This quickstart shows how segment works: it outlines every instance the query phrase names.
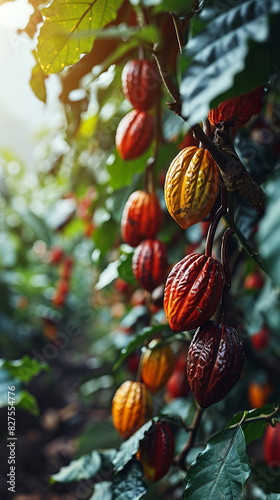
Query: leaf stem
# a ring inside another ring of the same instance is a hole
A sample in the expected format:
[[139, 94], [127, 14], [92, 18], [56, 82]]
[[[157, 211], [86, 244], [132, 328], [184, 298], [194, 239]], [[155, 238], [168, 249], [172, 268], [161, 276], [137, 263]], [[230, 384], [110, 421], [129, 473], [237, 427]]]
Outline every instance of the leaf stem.
[[255, 422], [265, 420], [266, 422], [270, 422], [275, 414], [277, 413], [279, 409], [279, 404], [270, 415], [264, 415], [264, 414], [257, 417], [253, 417], [246, 419], [246, 415], [244, 416], [243, 414], [242, 420], [236, 424], [231, 425], [229, 428], [233, 428], [241, 426], [239, 425]]
[[178, 466], [183, 470], [186, 471], [187, 469], [185, 462], [187, 456], [194, 444], [198, 430], [200, 424], [204, 409], [200, 407], [198, 407], [194, 416], [193, 421], [190, 427], [188, 428], [190, 433], [189, 437], [185, 445], [182, 449], [180, 453], [175, 457], [173, 463]]

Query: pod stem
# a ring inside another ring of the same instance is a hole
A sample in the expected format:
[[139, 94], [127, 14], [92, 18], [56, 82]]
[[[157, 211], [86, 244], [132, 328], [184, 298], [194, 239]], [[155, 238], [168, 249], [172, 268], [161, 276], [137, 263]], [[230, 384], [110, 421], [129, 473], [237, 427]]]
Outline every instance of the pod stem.
[[156, 161], [154, 157], [150, 157], [147, 162], [146, 165], [144, 175], [144, 189], [147, 193], [151, 193], [154, 192], [154, 188], [153, 169], [156, 162]]
[[223, 235], [221, 249], [221, 257], [224, 273], [225, 281], [223, 289], [222, 298], [221, 312], [220, 323], [224, 325], [226, 318], [228, 298], [229, 291], [231, 287], [231, 276], [228, 255], [228, 248], [230, 239], [234, 233], [234, 228], [230, 227], [226, 229]]
[[224, 186], [221, 191], [221, 205], [214, 216], [209, 228], [207, 235], [205, 251], [205, 255], [208, 257], [211, 257], [213, 244], [216, 230], [219, 222], [223, 215], [225, 215], [227, 210], [227, 201], [226, 190]]

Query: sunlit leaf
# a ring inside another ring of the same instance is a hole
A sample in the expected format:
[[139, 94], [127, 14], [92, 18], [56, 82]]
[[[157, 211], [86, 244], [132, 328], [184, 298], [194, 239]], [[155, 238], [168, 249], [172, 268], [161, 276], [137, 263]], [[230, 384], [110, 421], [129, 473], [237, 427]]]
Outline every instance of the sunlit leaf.
[[8, 371], [10, 375], [26, 383], [28, 382], [43, 370], [49, 370], [49, 368], [46, 364], [39, 362], [35, 359], [28, 356], [24, 356], [24, 357], [18, 360], [8, 361], [10, 360], [1, 360], [1, 365], [4, 369]]
[[38, 61], [36, 61], [36, 63], [32, 70], [31, 78], [30, 81], [30, 85], [34, 93], [39, 99], [45, 103], [47, 98], [45, 81], [49, 77], [42, 70], [42, 69]]
[[99, 30], [116, 18], [118, 9], [123, 0], [108, 0], [104, 2], [101, 0], [88, 1], [70, 0], [62, 3], [57, 0], [53, 0], [49, 7], [42, 10], [42, 14], [46, 17], [44, 24], [41, 29], [38, 40], [37, 55], [42, 69], [46, 74], [58, 72], [68, 66], [76, 63], [79, 59], [81, 55], [90, 51], [92, 47], [95, 37], [92, 30]]

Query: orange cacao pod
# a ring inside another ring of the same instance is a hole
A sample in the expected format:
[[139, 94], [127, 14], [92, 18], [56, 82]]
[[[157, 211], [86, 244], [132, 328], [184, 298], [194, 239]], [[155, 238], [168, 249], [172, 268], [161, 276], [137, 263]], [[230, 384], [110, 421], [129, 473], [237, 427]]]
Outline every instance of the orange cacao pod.
[[172, 162], [168, 170], [165, 181], [165, 199], [167, 208], [170, 214], [180, 226], [184, 229], [204, 219], [212, 208], [219, 192], [219, 171], [216, 163], [206, 149], [193, 146], [184, 149], [178, 154]]
[[154, 131], [154, 119], [152, 115], [144, 111], [132, 110], [122, 118], [117, 128], [116, 135], [116, 146], [121, 158], [125, 160], [131, 160], [139, 157], [147, 151], [153, 139]]
[[154, 393], [161, 389], [166, 383], [173, 370], [175, 362], [175, 357], [173, 352], [169, 345], [161, 343], [157, 340], [150, 341], [150, 343], [142, 358], [142, 380], [151, 392]]
[[114, 426], [121, 436], [125, 439], [129, 437], [145, 423], [145, 421], [152, 417], [152, 401], [150, 393], [144, 384], [140, 382], [126, 381], [119, 388], [114, 395], [112, 403], [112, 414]]
[[280, 425], [278, 422], [274, 428], [270, 425], [267, 426], [264, 436], [263, 446], [264, 452], [264, 457], [265, 461], [268, 465], [272, 467], [274, 466], [279, 468], [280, 462]]
[[271, 384], [267, 382], [266, 382], [262, 384], [256, 383], [258, 382], [251, 381], [248, 387], [248, 399], [251, 406], [251, 408], [258, 408], [263, 406], [268, 403], [271, 393], [272, 395], [273, 388]]
[[150, 193], [139, 190], [132, 193], [126, 203], [123, 212], [121, 222], [121, 234], [124, 241], [133, 247], [137, 246], [144, 239], [154, 238], [162, 225], [163, 215], [157, 196], [154, 192]]
[[187, 366], [187, 375], [189, 384], [196, 400], [202, 408], [206, 408], [224, 398], [236, 384], [241, 374], [244, 360], [244, 355], [243, 346], [236, 330], [232, 327], [210, 321], [197, 329], [191, 343], [188, 351]]
[[168, 264], [167, 259], [167, 251], [164, 243], [155, 239], [148, 239], [141, 242], [136, 248], [132, 260], [132, 268], [134, 276], [141, 286], [141, 287], [150, 292], [163, 282]]
[[143, 467], [144, 475], [146, 478], [153, 482], [160, 480], [168, 471], [171, 465], [173, 459], [175, 447], [174, 444], [174, 436], [169, 426], [165, 423], [158, 421], [150, 429], [147, 433], [145, 439], [141, 442], [137, 457], [141, 462]]
[[165, 287], [164, 300], [164, 310], [170, 326], [174, 332], [179, 332], [196, 328], [210, 319], [216, 310], [220, 301], [223, 287], [223, 271], [221, 263], [217, 260], [207, 256], [193, 253], [188, 255], [176, 264], [172, 269], [168, 276]]
[[210, 123], [214, 126], [220, 122], [230, 121], [234, 124], [237, 120], [240, 123], [244, 124], [248, 122], [252, 116], [258, 114], [261, 110], [264, 88], [262, 87], [258, 87], [245, 94], [232, 98], [221, 103], [215, 108], [209, 111], [208, 116]]
[[147, 110], [153, 106], [156, 102], [159, 84], [159, 74], [155, 62], [146, 60], [132, 60], [127, 62], [123, 69], [122, 76], [122, 87], [124, 95], [130, 102], [135, 109], [143, 110]]

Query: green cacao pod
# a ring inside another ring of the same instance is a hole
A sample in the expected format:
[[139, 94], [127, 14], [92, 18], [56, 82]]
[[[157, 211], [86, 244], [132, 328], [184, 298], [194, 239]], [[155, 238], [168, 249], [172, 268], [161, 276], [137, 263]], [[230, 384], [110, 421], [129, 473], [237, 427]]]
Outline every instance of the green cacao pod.
[[219, 192], [219, 183], [220, 177], [218, 168], [216, 163], [206, 149], [193, 146], [183, 149], [172, 162], [167, 173], [165, 181], [165, 199], [167, 208], [170, 214], [180, 226], [184, 229], [204, 219], [212, 208]]

